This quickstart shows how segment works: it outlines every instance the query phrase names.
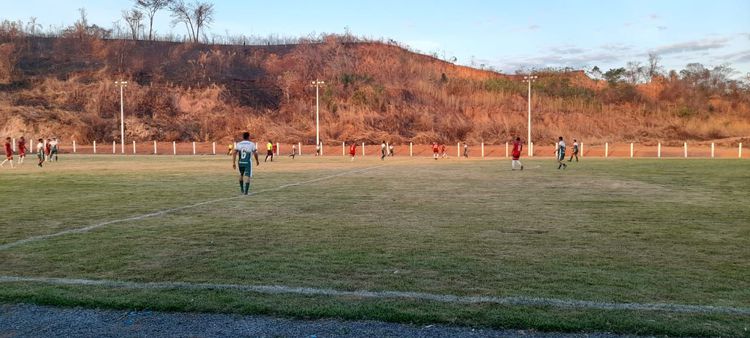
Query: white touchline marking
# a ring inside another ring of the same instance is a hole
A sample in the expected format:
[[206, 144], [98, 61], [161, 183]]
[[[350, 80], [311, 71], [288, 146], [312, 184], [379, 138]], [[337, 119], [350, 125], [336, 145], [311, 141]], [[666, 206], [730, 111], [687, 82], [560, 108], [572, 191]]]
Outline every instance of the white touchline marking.
[[290, 294], [377, 299], [394, 299], [419, 300], [458, 304], [489, 304], [527, 306], [546, 306], [560, 308], [569, 308], [607, 310], [658, 311], [673, 313], [688, 313], [746, 315], [750, 315], [750, 308], [744, 307], [713, 306], [660, 303], [623, 303], [531, 297], [463, 296], [403, 291], [344, 291], [331, 289], [304, 287], [295, 287], [279, 285], [255, 285], [221, 284], [178, 282], [142, 282], [39, 277], [0, 276], [0, 283], [39, 283], [53, 285], [94, 286], [142, 290], [168, 289], [187, 290], [223, 290], [247, 292], [266, 294]]
[[147, 218], [159, 216], [166, 214], [209, 204], [244, 198], [262, 193], [278, 191], [286, 188], [318, 182], [345, 175], [362, 172], [382, 167], [385, 165], [379, 165], [371, 167], [347, 171], [336, 174], [305, 181], [287, 184], [274, 188], [251, 192], [247, 195], [242, 195], [205, 201], [189, 205], [156, 211], [151, 213], [120, 219], [103, 222], [80, 228], [66, 230], [51, 234], [34, 236], [13, 242], [0, 245], [0, 251], [5, 250], [28, 243], [76, 233], [83, 233], [108, 225], [119, 223], [141, 220]]

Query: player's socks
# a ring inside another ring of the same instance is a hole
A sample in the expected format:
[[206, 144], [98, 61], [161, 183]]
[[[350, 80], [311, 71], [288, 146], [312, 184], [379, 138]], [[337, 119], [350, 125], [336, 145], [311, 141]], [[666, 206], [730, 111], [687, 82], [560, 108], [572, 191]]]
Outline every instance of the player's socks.
[[245, 193], [244, 186], [244, 184], [242, 180], [240, 180], [239, 183], [241, 191], [241, 193]]
[[248, 195], [249, 191], [249, 185], [250, 185], [249, 183], [245, 183], [244, 186], [244, 194], [247, 195]]

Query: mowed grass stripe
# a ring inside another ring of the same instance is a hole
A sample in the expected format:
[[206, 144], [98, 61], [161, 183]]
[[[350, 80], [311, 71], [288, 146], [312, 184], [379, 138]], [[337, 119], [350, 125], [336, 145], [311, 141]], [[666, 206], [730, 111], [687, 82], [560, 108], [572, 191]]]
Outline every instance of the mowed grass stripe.
[[143, 283], [127, 281], [32, 277], [10, 276], [0, 276], [0, 283], [40, 283], [52, 285], [97, 286], [112, 288], [118, 288], [148, 290], [234, 290], [265, 294], [291, 294], [325, 296], [384, 299], [409, 299], [464, 304], [489, 304], [531, 306], [547, 306], [561, 308], [608, 310], [656, 311], [676, 313], [722, 314], [737, 315], [750, 315], [750, 308], [656, 303], [651, 304], [635, 303], [620, 303], [542, 298], [518, 296], [511, 297], [475, 296], [463, 296], [436, 294], [419, 292], [389, 291], [369, 291], [365, 290], [349, 291], [277, 285], [249, 285], [172, 282], [151, 282]]
[[237, 196], [215, 199], [178, 207], [156, 211], [149, 213], [121, 219], [112, 220], [83, 227], [66, 230], [51, 234], [34, 236], [13, 242], [0, 245], [0, 251], [5, 250], [28, 243], [76, 233], [84, 233], [108, 225], [136, 221], [144, 219], [163, 215], [193, 208], [210, 204], [219, 203], [241, 198], [245, 198], [264, 193], [277, 191], [291, 187], [319, 182], [346, 175], [360, 173], [384, 166], [380, 165], [361, 169], [351, 170], [335, 174], [309, 180], [286, 184], [273, 188], [254, 191], [245, 196]]

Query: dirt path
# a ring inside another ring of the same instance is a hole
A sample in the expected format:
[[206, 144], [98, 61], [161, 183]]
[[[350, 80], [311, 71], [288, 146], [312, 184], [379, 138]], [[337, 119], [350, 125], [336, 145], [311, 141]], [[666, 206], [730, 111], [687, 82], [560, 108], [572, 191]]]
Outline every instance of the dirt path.
[[0, 305], [0, 337], [183, 337], [312, 337], [316, 338], [331, 337], [540, 337], [548, 338], [565, 337], [587, 337], [598, 338], [623, 336], [600, 333], [577, 334], [543, 333], [534, 331], [512, 330], [490, 330], [438, 325], [419, 326], [371, 321], [346, 321], [334, 319], [316, 320], [301, 320], [278, 318], [266, 316], [246, 316], [223, 314], [167, 313], [162, 312], [64, 308], [20, 304], [18, 305]]

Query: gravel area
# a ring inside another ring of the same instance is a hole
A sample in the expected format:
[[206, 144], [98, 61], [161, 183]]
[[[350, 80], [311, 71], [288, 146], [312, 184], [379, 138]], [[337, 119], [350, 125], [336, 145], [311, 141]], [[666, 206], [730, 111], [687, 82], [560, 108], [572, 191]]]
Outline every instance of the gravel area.
[[519, 330], [493, 330], [437, 325], [420, 326], [370, 321], [346, 321], [334, 319], [316, 320], [303, 320], [279, 318], [267, 316], [252, 316], [221, 314], [177, 313], [70, 308], [62, 308], [22, 304], [16, 305], [0, 305], [0, 338], [17, 337], [303, 337], [312, 338], [335, 337], [542, 337], [546, 338], [561, 337], [626, 337], [603, 333], [571, 334], [553, 333]]

